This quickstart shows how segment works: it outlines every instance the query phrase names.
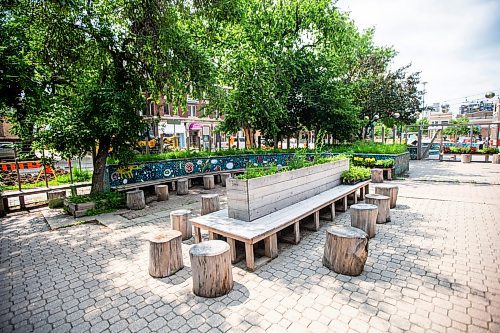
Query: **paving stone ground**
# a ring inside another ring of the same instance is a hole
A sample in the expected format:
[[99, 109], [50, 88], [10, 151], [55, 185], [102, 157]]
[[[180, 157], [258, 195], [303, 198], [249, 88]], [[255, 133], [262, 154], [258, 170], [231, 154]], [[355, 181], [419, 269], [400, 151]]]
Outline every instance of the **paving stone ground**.
[[[193, 295], [188, 250], [193, 242], [184, 242], [183, 249], [185, 268], [170, 278], [154, 279], [148, 275], [148, 233], [170, 227], [168, 219], [161, 217], [115, 230], [99, 225], [79, 225], [50, 232], [40, 211], [10, 216], [0, 221], [0, 332], [7, 332], [240, 332], [421, 332], [500, 332], [500, 186], [467, 182], [466, 174], [473, 180], [475, 172], [488, 172], [477, 177], [498, 181], [500, 165], [486, 171], [473, 164], [456, 164], [449, 172], [450, 179], [460, 177], [464, 183], [413, 179], [399, 180], [400, 194], [397, 208], [391, 211], [392, 222], [377, 226], [377, 236], [369, 242], [369, 256], [363, 274], [357, 277], [342, 276], [328, 270], [321, 265], [326, 227], [332, 223], [324, 220], [320, 232], [307, 233], [298, 246], [280, 246], [279, 257], [252, 273], [243, 270], [241, 263], [233, 269], [235, 288], [228, 296], [212, 299], [204, 299]], [[349, 213], [338, 214], [333, 224], [349, 224]], [[420, 167], [424, 169], [443, 168], [438, 162], [418, 162], [429, 164]]]

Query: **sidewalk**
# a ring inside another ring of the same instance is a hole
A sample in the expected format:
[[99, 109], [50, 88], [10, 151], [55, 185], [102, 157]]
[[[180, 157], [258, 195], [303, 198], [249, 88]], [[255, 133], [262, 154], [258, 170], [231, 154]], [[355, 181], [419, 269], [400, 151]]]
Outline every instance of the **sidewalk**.
[[[148, 233], [171, 227], [166, 216], [150, 217], [161, 212], [157, 206], [128, 219], [144, 218], [144, 222], [114, 230], [98, 224], [86, 224], [50, 231], [40, 211], [8, 217], [0, 221], [0, 325], [2, 332], [90, 332], [191, 332], [397, 332], [500, 332], [500, 186], [473, 184], [478, 178], [497, 185], [500, 165], [439, 163], [430, 161], [411, 162], [409, 179], [395, 182], [400, 186], [398, 206], [391, 211], [392, 222], [377, 226], [377, 235], [369, 242], [369, 255], [363, 274], [357, 277], [342, 276], [328, 270], [321, 264], [326, 226], [334, 224], [350, 224], [349, 212], [338, 215], [333, 223], [325, 220], [320, 231], [306, 234], [298, 245], [279, 245], [279, 257], [252, 273], [245, 271], [241, 263], [233, 267], [234, 289], [228, 295], [213, 299], [205, 299], [193, 295], [191, 273], [188, 252], [192, 242], [184, 242], [182, 246], [185, 268], [169, 278], [155, 279], [148, 275]], [[171, 209], [184, 207], [173, 194], [169, 203]], [[192, 206], [195, 212], [200, 204], [194, 193]]]

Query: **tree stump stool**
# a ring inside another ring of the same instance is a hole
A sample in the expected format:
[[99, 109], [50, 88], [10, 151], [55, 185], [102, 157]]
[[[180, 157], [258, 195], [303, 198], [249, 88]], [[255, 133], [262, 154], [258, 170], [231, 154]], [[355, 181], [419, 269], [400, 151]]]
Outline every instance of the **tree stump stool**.
[[186, 178], [182, 178], [177, 180], [177, 195], [187, 195], [189, 192], [188, 179]]
[[355, 204], [350, 207], [351, 221], [351, 226], [363, 230], [367, 234], [369, 238], [373, 238], [376, 233], [376, 223], [378, 211], [378, 207], [376, 205], [368, 204]]
[[214, 176], [212, 175], [206, 175], [202, 177], [204, 178], [203, 179], [204, 189], [207, 190], [214, 189], [215, 187], [215, 183]]
[[382, 183], [383, 181], [383, 169], [380, 169], [375, 168], [371, 169], [371, 181], [374, 183]]
[[183, 264], [182, 251], [181, 232], [174, 230], [169, 230], [153, 235], [149, 240], [150, 244], [149, 255], [149, 274], [154, 277], [166, 277], [175, 273], [184, 267]]
[[383, 223], [390, 222], [391, 218], [390, 217], [390, 197], [379, 194], [367, 194], [365, 197], [365, 202], [368, 204], [372, 204], [377, 206], [378, 208], [377, 218], [376, 223], [379, 224]]
[[391, 209], [396, 207], [397, 201], [398, 191], [398, 187], [397, 185], [387, 184], [383, 184], [375, 186], [375, 193], [390, 197], [390, 207]]
[[189, 210], [185, 210], [181, 209], [182, 210], [175, 210], [170, 213], [170, 218], [173, 231], [174, 230], [180, 231], [182, 235], [182, 240], [186, 240], [192, 238], [192, 224], [189, 218], [190, 212]]
[[66, 198], [66, 190], [54, 190], [47, 193], [48, 203], [49, 208], [54, 208], [63, 207], [64, 203], [64, 199]]
[[493, 156], [492, 163], [495, 164], [500, 164], [500, 153], [498, 154], [491, 155]]
[[202, 200], [201, 216], [202, 215], [204, 215], [220, 210], [219, 195], [217, 194], [206, 194], [201, 196]]
[[146, 205], [145, 203], [145, 199], [144, 192], [141, 190], [132, 190], [134, 191], [129, 191], [126, 193], [127, 207], [128, 209], [135, 210], [139, 210], [144, 209]]
[[221, 178], [222, 186], [225, 187], [226, 187], [227, 179], [230, 178], [231, 178], [231, 173], [223, 173], [221, 174]]
[[365, 232], [357, 228], [346, 226], [332, 226], [327, 229], [327, 233], [323, 259], [323, 265], [337, 273], [345, 275], [356, 276], [362, 273], [368, 254], [368, 237]]
[[211, 240], [193, 245], [189, 252], [191, 264], [193, 281], [193, 291], [195, 295], [210, 298], [222, 296], [230, 292], [233, 287], [233, 283], [230, 248], [229, 244], [223, 241], [217, 240]]
[[155, 192], [157, 196], [157, 201], [165, 201], [169, 199], [169, 196], [168, 185], [156, 185], [155, 188]]
[[471, 163], [472, 155], [470, 154], [462, 154], [461, 157], [461, 162], [464, 163]]

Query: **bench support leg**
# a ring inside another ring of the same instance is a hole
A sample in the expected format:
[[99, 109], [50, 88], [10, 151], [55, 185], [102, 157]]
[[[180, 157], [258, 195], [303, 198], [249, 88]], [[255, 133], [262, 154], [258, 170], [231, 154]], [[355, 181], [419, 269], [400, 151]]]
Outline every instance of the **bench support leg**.
[[295, 244], [298, 244], [300, 241], [300, 226], [299, 221], [298, 221], [293, 224], [293, 230], [294, 240]]
[[278, 255], [277, 236], [276, 233], [264, 239], [265, 247], [265, 256], [266, 256], [270, 258], [276, 258]]
[[388, 169], [387, 172], [387, 180], [392, 180], [392, 169]]
[[198, 227], [194, 227], [195, 244], [196, 243], [200, 243], [202, 240], [201, 233], [201, 229]]
[[347, 211], [347, 196], [344, 196], [341, 200], [340, 198], [341, 204], [341, 205], [339, 209], [339, 211], [343, 212]]
[[368, 183], [365, 187], [364, 193], [365, 195], [370, 193], [369, 189], [369, 185]]
[[234, 239], [227, 237], [227, 242], [230, 246], [231, 258], [231, 262], [234, 263], [236, 262], [236, 253], [237, 255], [236, 248], [236, 242]]
[[319, 210], [314, 213], [314, 227], [315, 231], [318, 231], [320, 227], [320, 214]]
[[25, 198], [24, 196], [19, 196], [20, 207], [22, 210], [26, 209]]
[[331, 217], [331, 221], [334, 221], [335, 219], [335, 203], [333, 203], [330, 205]]
[[217, 235], [213, 232], [210, 231], [208, 232], [209, 236], [209, 240], [215, 240], [217, 239]]
[[255, 266], [254, 253], [253, 244], [247, 243], [245, 243], [246, 264], [248, 270], [253, 271], [255, 270]]
[[357, 192], [356, 190], [353, 194], [354, 200], [353, 198], [354, 204], [357, 204], [358, 200], [357, 196]]
[[360, 190], [359, 200], [363, 201], [364, 199], [365, 193], [364, 195], [365, 189], [365, 187], [361, 187]]
[[9, 212], [9, 203], [8, 198], [4, 198], [6, 197], [2, 198], [3, 202], [3, 206], [4, 210], [6, 213]]

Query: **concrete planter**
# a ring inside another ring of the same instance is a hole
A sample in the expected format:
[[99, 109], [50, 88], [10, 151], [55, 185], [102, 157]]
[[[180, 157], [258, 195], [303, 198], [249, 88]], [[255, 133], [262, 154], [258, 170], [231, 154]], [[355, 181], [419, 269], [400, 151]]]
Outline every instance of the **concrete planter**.
[[394, 175], [397, 177], [401, 177], [409, 172], [410, 152], [406, 152], [399, 154], [369, 154], [355, 153], [354, 156], [359, 157], [368, 158], [366, 157], [374, 158], [377, 160], [394, 159], [395, 162], [394, 167]]
[[70, 202], [66, 199], [64, 202], [65, 207], [67, 207], [67, 210], [69, 214], [75, 217], [81, 217], [86, 215], [87, 210], [89, 210], [95, 208], [95, 202], [88, 202], [75, 204]]
[[229, 217], [249, 222], [279, 210], [325, 191], [334, 187], [341, 183], [341, 172], [349, 169], [349, 160], [347, 159], [333, 162], [257, 178], [245, 180], [235, 179], [231, 178], [227, 180], [228, 211]]

